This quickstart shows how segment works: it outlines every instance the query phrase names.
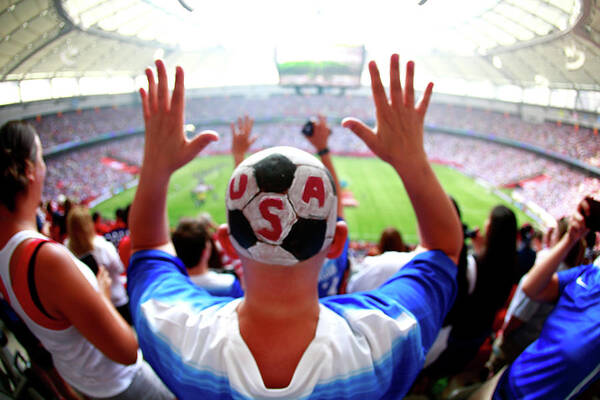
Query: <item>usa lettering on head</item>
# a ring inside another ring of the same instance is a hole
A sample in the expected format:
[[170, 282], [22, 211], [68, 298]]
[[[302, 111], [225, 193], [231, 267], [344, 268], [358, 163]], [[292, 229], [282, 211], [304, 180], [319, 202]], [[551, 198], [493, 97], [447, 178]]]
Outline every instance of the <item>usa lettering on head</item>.
[[301, 260], [311, 257], [330, 243], [335, 229], [337, 213], [337, 201], [333, 182], [325, 167], [313, 156], [299, 149], [286, 147], [268, 149], [254, 154], [240, 164], [233, 174], [227, 187], [226, 201], [232, 242], [241, 255], [269, 264], [292, 265]]

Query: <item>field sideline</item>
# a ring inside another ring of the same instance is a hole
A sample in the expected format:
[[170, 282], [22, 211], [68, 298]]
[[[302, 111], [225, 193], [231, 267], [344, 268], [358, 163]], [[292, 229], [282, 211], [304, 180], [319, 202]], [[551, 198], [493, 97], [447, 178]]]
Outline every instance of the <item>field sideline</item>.
[[[393, 169], [376, 158], [339, 157], [334, 157], [334, 164], [340, 180], [359, 203], [359, 207], [346, 207], [345, 211], [351, 239], [376, 242], [383, 227], [394, 226], [398, 228], [408, 243], [417, 243], [416, 222], [408, 197], [400, 180]], [[168, 197], [169, 223], [174, 227], [182, 216], [192, 216], [205, 212], [210, 213], [218, 224], [226, 221], [224, 198], [227, 182], [233, 169], [233, 162], [231, 156], [208, 156], [198, 158], [174, 174], [169, 187]], [[455, 198], [461, 208], [463, 220], [469, 227], [482, 227], [489, 212], [496, 204], [505, 204], [516, 212], [518, 225], [531, 219], [512, 205], [505, 202], [465, 175], [447, 166], [434, 165], [434, 169], [445, 190]], [[124, 207], [132, 201], [136, 188], [131, 188], [94, 207], [106, 218], [114, 219], [114, 211], [120, 207]], [[205, 196], [194, 195], [193, 190], [202, 182], [213, 187]]]

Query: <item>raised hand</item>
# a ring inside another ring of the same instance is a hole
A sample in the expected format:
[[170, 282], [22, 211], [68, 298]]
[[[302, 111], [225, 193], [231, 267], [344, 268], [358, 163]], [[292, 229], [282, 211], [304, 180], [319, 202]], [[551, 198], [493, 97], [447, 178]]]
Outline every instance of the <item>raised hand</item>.
[[165, 66], [161, 60], [156, 60], [156, 65], [158, 77], [158, 84], [156, 83], [151, 68], [145, 70], [148, 81], [148, 93], [144, 89], [140, 90], [146, 133], [145, 138], [144, 161], [143, 168], [150, 168], [153, 174], [170, 174], [193, 159], [207, 144], [218, 139], [218, 135], [214, 132], [210, 131], [201, 132], [198, 136], [191, 140], [186, 137], [183, 126], [184, 122], [184, 76], [182, 67], [176, 67], [176, 78], [172, 96], [169, 95], [168, 82]]
[[428, 161], [423, 143], [424, 120], [434, 84], [429, 83], [419, 104], [415, 108], [413, 83], [414, 75], [414, 62], [407, 62], [405, 86], [403, 91], [400, 81], [398, 54], [393, 54], [390, 61], [390, 96], [387, 98], [376, 63], [370, 62], [369, 67], [373, 97], [376, 110], [376, 125], [372, 130], [361, 121], [354, 118], [345, 118], [341, 125], [350, 129], [365, 142], [368, 147], [380, 158], [391, 165], [397, 172], [402, 180], [418, 220], [420, 248], [442, 250], [455, 262], [457, 262], [463, 240], [462, 227], [455, 209], [440, 184]]
[[567, 233], [571, 241], [576, 242], [585, 236], [589, 231], [589, 230], [586, 224], [586, 218], [590, 213], [590, 206], [587, 198], [581, 201], [578, 206], [577, 210], [569, 219], [569, 225]]
[[315, 123], [314, 121], [313, 135], [306, 137], [311, 143], [314, 147], [316, 151], [320, 151], [328, 147], [328, 139], [331, 131], [327, 124], [326, 116], [319, 114]]
[[380, 158], [389, 163], [401, 173], [408, 172], [415, 161], [420, 162], [427, 160], [423, 144], [423, 134], [424, 120], [433, 88], [433, 83], [429, 83], [419, 104], [415, 108], [413, 83], [414, 75], [414, 62], [407, 62], [406, 69], [405, 86], [404, 91], [400, 82], [399, 63], [399, 55], [393, 54], [390, 61], [390, 95], [388, 100], [376, 63], [372, 60], [369, 64], [372, 92], [376, 110], [376, 124], [375, 128], [370, 128], [361, 121], [354, 118], [347, 118], [343, 120], [342, 125], [350, 129], [365, 142], [368, 147]]
[[204, 131], [191, 140], [186, 137], [183, 126], [184, 122], [184, 77], [182, 68], [177, 66], [175, 84], [171, 97], [169, 93], [166, 70], [162, 61], [157, 60], [158, 85], [155, 80], [151, 69], [145, 69], [148, 82], [148, 93], [144, 89], [140, 89], [145, 128], [145, 136], [144, 159], [141, 170], [139, 182], [129, 216], [132, 248], [134, 252], [143, 249], [158, 249], [175, 254], [170, 238], [166, 205], [167, 190], [171, 174], [176, 170], [190, 161], [209, 143], [218, 139], [218, 135], [211, 131]]
[[237, 119], [237, 127], [235, 123], [230, 124], [232, 136], [232, 144], [231, 151], [234, 158], [235, 166], [239, 165], [243, 161], [245, 154], [257, 139], [257, 135], [250, 136], [253, 126], [254, 120], [246, 115]]

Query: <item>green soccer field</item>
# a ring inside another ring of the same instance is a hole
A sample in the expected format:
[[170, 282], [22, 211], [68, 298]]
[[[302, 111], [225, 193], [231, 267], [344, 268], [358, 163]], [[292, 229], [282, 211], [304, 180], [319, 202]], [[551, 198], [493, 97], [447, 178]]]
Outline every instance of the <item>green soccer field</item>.
[[[383, 162], [374, 158], [334, 157], [334, 163], [340, 180], [360, 204], [356, 207], [345, 207], [345, 217], [349, 227], [351, 240], [377, 241], [380, 233], [386, 226], [396, 226], [408, 243], [417, 243], [416, 224], [415, 216], [403, 186], [393, 169]], [[171, 226], [175, 226], [181, 217], [192, 216], [205, 212], [209, 212], [218, 224], [226, 221], [224, 197], [228, 180], [233, 168], [232, 156], [212, 156], [198, 158], [176, 173], [171, 180], [168, 193], [169, 219]], [[470, 227], [482, 226], [491, 209], [498, 204], [505, 204], [516, 212], [518, 225], [532, 220], [518, 209], [490, 192], [470, 178], [451, 168], [434, 164], [434, 169], [445, 190], [455, 198], [461, 208], [463, 221]], [[132, 201], [135, 188], [131, 188], [93, 208], [98, 211], [106, 218], [114, 219], [114, 210], [120, 207], [124, 207]], [[211, 190], [200, 196], [193, 194], [194, 189], [201, 183], [212, 186]]]

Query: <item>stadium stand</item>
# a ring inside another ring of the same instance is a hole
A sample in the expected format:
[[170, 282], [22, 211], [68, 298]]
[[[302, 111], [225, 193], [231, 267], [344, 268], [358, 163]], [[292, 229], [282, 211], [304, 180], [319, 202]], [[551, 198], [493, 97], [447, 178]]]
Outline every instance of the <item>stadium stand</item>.
[[[135, 179], [135, 175], [102, 163], [102, 159], [107, 157], [140, 166], [142, 157], [143, 139], [131, 132], [140, 132], [142, 121], [136, 106], [97, 109], [47, 116], [29, 121], [36, 125], [45, 147], [52, 151], [57, 145], [74, 144], [75, 149], [50, 158], [48, 162], [48, 183], [45, 188], [44, 201], [55, 200], [61, 194], [82, 201], [90, 201], [100, 196], [118, 192]], [[538, 205], [556, 218], [566, 215], [577, 203], [582, 193], [588, 193], [600, 187], [599, 178], [567, 164], [542, 157], [535, 153], [494, 142], [454, 135], [429, 132], [426, 136], [426, 147], [429, 157], [433, 160], [451, 165], [470, 175], [484, 180], [494, 186], [519, 185], [522, 196]], [[266, 99], [234, 97], [191, 99], [187, 112], [188, 118], [195, 117], [197, 129], [216, 129], [224, 138], [210, 148], [212, 153], [226, 155], [229, 151], [230, 133], [227, 124], [241, 114], [254, 112], [258, 115], [255, 130], [261, 135], [252, 147], [252, 151], [277, 145], [290, 145], [310, 151], [310, 147], [298, 133], [299, 127], [305, 116], [316, 114], [322, 107], [333, 120], [354, 113], [365, 119], [372, 118], [372, 109], [366, 96], [277, 96]], [[427, 125], [435, 128], [462, 129], [485, 136], [501, 137], [540, 147], [554, 153], [559, 153], [593, 167], [597, 167], [600, 142], [590, 129], [574, 130], [573, 126], [548, 123], [532, 124], [514, 116], [453, 106], [434, 104]], [[342, 155], [370, 155], [369, 151], [363, 143], [339, 126], [333, 126], [331, 148], [334, 153]], [[125, 132], [123, 139], [76, 147], [112, 132]], [[505, 163], [510, 158], [514, 163]]]

